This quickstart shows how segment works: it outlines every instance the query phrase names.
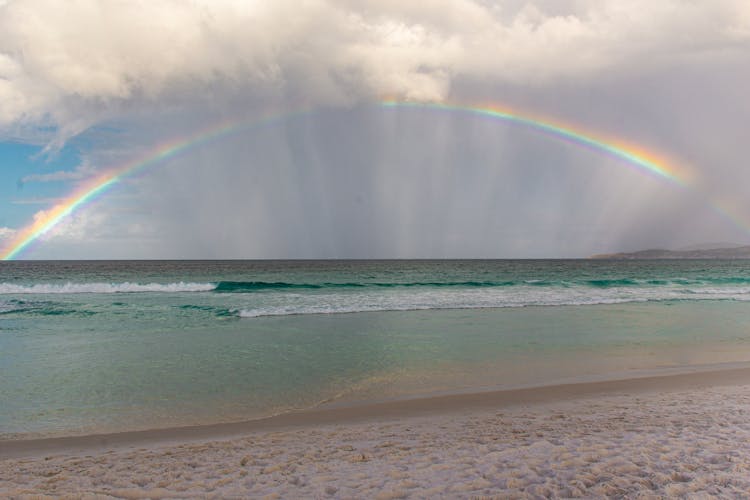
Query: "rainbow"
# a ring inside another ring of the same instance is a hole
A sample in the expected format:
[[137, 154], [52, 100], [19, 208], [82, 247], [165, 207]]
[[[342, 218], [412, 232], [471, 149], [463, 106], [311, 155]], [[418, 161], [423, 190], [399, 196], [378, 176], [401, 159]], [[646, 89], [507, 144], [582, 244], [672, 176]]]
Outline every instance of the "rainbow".
[[[501, 107], [497, 105], [468, 106], [438, 103], [421, 103], [386, 100], [379, 103], [381, 108], [405, 108], [463, 113], [490, 118], [525, 127], [531, 130], [614, 158], [642, 173], [662, 179], [683, 188], [690, 188], [692, 181], [690, 171], [659, 155], [616, 138], [610, 138], [550, 119]], [[7, 260], [16, 258], [33, 243], [71, 214], [97, 199], [124, 178], [189, 150], [195, 147], [253, 126], [288, 118], [288, 114], [257, 118], [247, 121], [219, 123], [185, 137], [159, 144], [138, 158], [119, 166], [109, 169], [104, 173], [79, 185], [76, 190], [59, 203], [37, 215], [32, 223], [21, 229], [0, 253], [0, 259]], [[749, 228], [715, 201], [707, 200], [712, 209], [746, 232], [750, 232]], [[290, 114], [294, 116], [309, 112], [303, 111]]]
[[[33, 222], [20, 230], [16, 234], [0, 253], [0, 260], [8, 260], [15, 259], [43, 235], [52, 229], [69, 215], [97, 199], [125, 177], [130, 176], [197, 146], [242, 130], [251, 125], [255, 126], [290, 116], [267, 116], [243, 122], [225, 121], [181, 138], [169, 140], [154, 147], [138, 158], [119, 166], [108, 169], [103, 173], [88, 180], [79, 185], [76, 190], [49, 209], [38, 213]], [[301, 114], [305, 112], [294, 113]]]

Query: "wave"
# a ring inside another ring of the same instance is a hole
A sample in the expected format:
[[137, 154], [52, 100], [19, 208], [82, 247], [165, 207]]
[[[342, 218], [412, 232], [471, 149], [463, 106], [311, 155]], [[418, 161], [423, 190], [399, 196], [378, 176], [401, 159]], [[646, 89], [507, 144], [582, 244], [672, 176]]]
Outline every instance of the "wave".
[[625, 278], [575, 280], [548, 280], [544, 279], [485, 281], [428, 281], [406, 282], [340, 282], [306, 283], [251, 281], [222, 281], [217, 284], [214, 291], [222, 293], [243, 293], [270, 290], [299, 290], [352, 289], [425, 288], [497, 288], [527, 286], [543, 288], [550, 287], [562, 288], [577, 287], [603, 288], [640, 287], [677, 287], [711, 285], [733, 285], [750, 284], [750, 277], [721, 277], [719, 278], [699, 278], [647, 279]]
[[649, 302], [722, 301], [750, 302], [750, 287], [736, 288], [632, 289], [600, 289], [598, 293], [583, 288], [553, 289], [537, 289], [529, 286], [515, 290], [498, 290], [440, 291], [391, 294], [374, 293], [352, 294], [338, 294], [334, 293], [316, 296], [297, 295], [293, 301], [277, 300], [270, 303], [260, 303], [237, 308], [232, 313], [241, 318], [254, 318], [268, 316], [286, 316], [297, 315], [359, 313], [364, 312], [465, 309], [515, 308], [539, 306], [553, 307], [568, 306], [584, 306]]
[[222, 281], [216, 285], [214, 291], [222, 293], [238, 293], [265, 290], [288, 290], [311, 289], [323, 289], [396, 288], [421, 287], [433, 287], [437, 288], [448, 287], [465, 287], [470, 288], [493, 287], [503, 287], [516, 285], [515, 281], [467, 281], [445, 282], [364, 282], [360, 283], [354, 282], [347, 282], [337, 283], [333, 282], [313, 283], [270, 282], [258, 281], [246, 282]]
[[144, 284], [127, 282], [123, 283], [69, 283], [53, 284], [45, 283], [29, 285], [23, 285], [8, 283], [0, 283], [0, 294], [70, 294], [93, 293], [103, 294], [112, 293], [155, 292], [164, 293], [210, 291], [216, 288], [216, 284], [206, 283], [154, 283]]
[[643, 286], [680, 286], [703, 285], [733, 285], [750, 284], [750, 277], [697, 277], [699, 278], [645, 279], [623, 278], [586, 280], [585, 284], [595, 287], [601, 288], [616, 287]]
[[[311, 315], [342, 314], [373, 312], [390, 312], [432, 310], [491, 309], [533, 307], [610, 305], [632, 303], [657, 302], [674, 302], [700, 300], [701, 299], [688, 299], [666, 298], [661, 299], [643, 298], [627, 298], [616, 299], [587, 300], [551, 303], [539, 302], [523, 304], [459, 305], [438, 305], [430, 306], [426, 305], [356, 306], [330, 306], [326, 305], [295, 308], [282, 308], [244, 309], [232, 311], [235, 316], [242, 318], [254, 318], [280, 316]], [[711, 300], [750, 301], [750, 297], [712, 298]]]
[[314, 283], [275, 281], [220, 281], [212, 283], [181, 282], [169, 283], [116, 283], [94, 282], [40, 283], [34, 284], [0, 283], [0, 295], [19, 294], [70, 294], [93, 293], [97, 294], [150, 292], [155, 293], [208, 292], [232, 294], [244, 294], [258, 292], [303, 292], [307, 290], [335, 291], [389, 289], [454, 289], [458, 290], [483, 289], [527, 288], [544, 289], [658, 289], [663, 288], [688, 290], [695, 287], [732, 286], [750, 285], [750, 277], [735, 277], [642, 279], [636, 278], [612, 278], [565, 280], [534, 279], [522, 280], [496, 280], [381, 282], [326, 282]]
[[67, 315], [71, 315], [88, 317], [98, 313], [85, 309], [81, 309], [66, 307], [65, 305], [47, 301], [39, 302], [32, 302], [20, 300], [11, 300], [9, 301], [0, 301], [0, 316], [21, 314], [26, 315], [58, 316]]
[[[11, 285], [0, 284], [0, 310], [0, 316], [11, 315], [120, 314], [121, 307], [131, 303], [126, 297], [111, 295], [112, 300], [90, 304], [77, 304], [74, 299], [63, 296], [59, 299], [43, 295], [27, 299], [23, 294], [127, 293], [132, 292], [165, 293], [157, 304], [183, 311], [182, 315], [202, 314], [218, 317], [235, 317], [248, 318], [268, 316], [446, 309], [512, 308], [534, 306], [580, 306], [645, 302], [696, 301], [711, 300], [750, 301], [750, 286], [724, 285], [664, 286], [596, 286], [575, 284], [568, 286], [539, 286], [533, 283], [523, 283], [516, 286], [444, 287], [405, 288], [391, 287], [387, 289], [361, 286], [355, 291], [339, 287], [314, 293], [287, 287], [270, 288], [269, 293], [247, 293], [252, 289], [243, 285], [243, 293], [214, 294], [219, 285], [208, 283], [134, 284], [128, 283], [112, 284], [98, 283], [18, 285]], [[193, 295], [181, 292], [205, 292]], [[170, 299], [169, 292], [179, 292]], [[17, 298], [12, 298], [11, 293], [19, 294]]]
[[633, 279], [622, 278], [620, 279], [602, 279], [588, 280], [586, 283], [591, 286], [602, 288], [628, 286], [635, 286], [647, 284], [656, 285], [668, 285], [670, 284], [669, 280], [655, 280], [641, 281]]
[[236, 316], [236, 311], [226, 308], [207, 305], [202, 305], [187, 304], [183, 305], [177, 306], [178, 309], [189, 311], [194, 311], [201, 312], [210, 313], [217, 317], [231, 317]]

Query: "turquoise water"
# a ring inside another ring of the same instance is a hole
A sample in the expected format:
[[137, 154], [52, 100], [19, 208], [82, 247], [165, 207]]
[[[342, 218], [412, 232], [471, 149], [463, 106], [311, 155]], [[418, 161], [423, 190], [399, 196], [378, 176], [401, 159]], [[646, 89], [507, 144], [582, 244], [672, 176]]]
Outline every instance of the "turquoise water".
[[744, 261], [398, 261], [0, 262], [0, 436], [16, 438], [37, 435], [65, 435], [241, 420], [327, 403], [346, 403], [439, 393], [552, 383], [714, 363], [750, 361], [750, 266]]

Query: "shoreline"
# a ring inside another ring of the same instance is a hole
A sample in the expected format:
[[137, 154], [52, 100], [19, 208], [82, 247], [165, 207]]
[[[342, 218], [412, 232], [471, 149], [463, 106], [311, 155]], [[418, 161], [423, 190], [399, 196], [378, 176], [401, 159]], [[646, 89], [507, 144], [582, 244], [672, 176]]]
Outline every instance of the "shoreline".
[[633, 377], [497, 390], [442, 395], [347, 405], [327, 404], [316, 408], [291, 412], [269, 417], [237, 422], [74, 436], [6, 440], [0, 441], [0, 459], [94, 452], [125, 448], [165, 446], [179, 444], [233, 439], [257, 433], [315, 428], [330, 425], [343, 425], [421, 417], [442, 416], [508, 408], [562, 403], [599, 396], [618, 396], [649, 393], [707, 389], [713, 387], [750, 385], [750, 366], [718, 368], [713, 365], [709, 368], [660, 374]]

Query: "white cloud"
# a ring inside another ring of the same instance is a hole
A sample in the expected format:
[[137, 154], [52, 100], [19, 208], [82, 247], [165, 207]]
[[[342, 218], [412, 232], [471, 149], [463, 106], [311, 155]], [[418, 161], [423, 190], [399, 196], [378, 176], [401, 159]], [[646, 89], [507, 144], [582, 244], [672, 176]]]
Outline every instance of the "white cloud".
[[59, 126], [56, 144], [102, 120], [116, 118], [124, 113], [221, 99], [225, 95], [243, 95], [248, 106], [262, 102], [290, 103], [294, 106], [342, 104], [386, 95], [409, 99], [438, 100], [448, 97], [454, 78], [546, 84], [558, 78], [578, 78], [658, 63], [670, 58], [747, 49], [750, 36], [750, 8], [745, 0], [701, 2], [634, 0], [523, 3], [521, 8], [512, 8], [513, 3], [460, 0], [433, 0], [421, 2], [315, 0], [303, 3], [287, 0], [270, 2], [153, 0], [148, 2], [17, 0], [0, 5], [0, 127], [43, 124]]
[[[701, 172], [696, 183], [715, 199], [735, 199], [741, 213], [749, 174], [742, 169], [750, 104], [744, 98], [750, 77], [750, 3], [745, 0], [694, 1], [674, 0], [423, 0], [202, 1], [152, 0], [148, 2], [0, 0], [0, 139], [11, 137], [57, 147], [70, 137], [90, 129], [78, 144], [88, 162], [71, 171], [21, 174], [22, 182], [78, 181], [101, 169], [128, 164], [166, 140], [190, 136], [210, 123], [241, 121], [291, 110], [356, 104], [384, 97], [476, 103], [492, 101], [569, 122], [682, 158]], [[181, 257], [575, 255], [680, 242], [736, 240], [709, 215], [703, 223], [693, 223], [705, 209], [701, 201], [675, 194], [606, 163], [605, 159], [494, 125], [485, 129], [482, 120], [418, 118], [409, 112], [370, 113], [370, 105], [347, 110], [324, 110], [205, 144], [142, 177], [133, 176], [99, 203], [76, 212], [46, 234], [39, 257]], [[567, 172], [570, 177], [546, 178], [542, 166]], [[17, 201], [58, 202], [39, 198]]]
[[[105, 216], [95, 211], [80, 211], [72, 214], [68, 216], [41, 237], [43, 241], [55, 240], [65, 242], [80, 242], [97, 237], [104, 227], [106, 227]], [[36, 213], [34, 217], [35, 220], [46, 217], [47, 213], [43, 210]]]
[[79, 180], [83, 179], [95, 174], [95, 171], [86, 161], [72, 170], [62, 170], [41, 174], [31, 174], [23, 177], [20, 181], [23, 184], [33, 182], [53, 182]]
[[0, 241], [2, 241], [7, 240], [11, 238], [16, 234], [16, 230], [8, 227], [0, 227]]

